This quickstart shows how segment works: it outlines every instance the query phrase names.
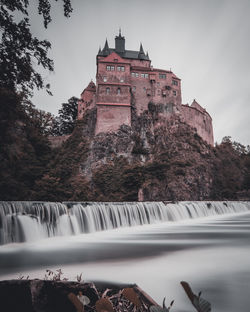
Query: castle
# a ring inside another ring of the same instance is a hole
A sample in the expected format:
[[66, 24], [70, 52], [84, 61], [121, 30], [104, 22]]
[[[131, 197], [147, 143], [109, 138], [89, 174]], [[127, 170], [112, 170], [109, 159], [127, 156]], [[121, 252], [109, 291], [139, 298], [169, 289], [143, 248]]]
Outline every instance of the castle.
[[181, 89], [181, 81], [171, 70], [157, 69], [152, 66], [148, 54], [145, 54], [141, 43], [139, 51], [125, 50], [125, 37], [121, 35], [121, 30], [115, 38], [115, 48], [110, 48], [106, 39], [103, 50], [99, 49], [96, 59], [97, 66], [96, 79], [96, 86], [92, 80], [84, 90], [78, 103], [78, 119], [82, 119], [87, 110], [96, 107], [97, 111], [97, 119], [96, 123], [95, 134], [103, 132], [110, 132], [117, 131], [122, 124], [131, 126], [131, 112], [133, 108], [138, 116], [148, 109], [148, 103], [158, 104], [161, 108], [161, 114], [167, 118], [173, 114], [178, 114], [183, 121], [195, 128], [198, 134], [208, 143], [214, 145], [212, 119], [206, 110], [203, 108], [194, 100], [191, 106], [182, 104]]

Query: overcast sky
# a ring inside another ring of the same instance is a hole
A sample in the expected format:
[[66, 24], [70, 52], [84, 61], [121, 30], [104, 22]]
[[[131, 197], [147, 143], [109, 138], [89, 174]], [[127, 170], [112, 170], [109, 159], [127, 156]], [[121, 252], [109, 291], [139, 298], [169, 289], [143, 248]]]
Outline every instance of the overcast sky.
[[53, 21], [49, 26], [47, 30], [43, 29], [41, 18], [35, 14], [35, 5], [32, 9], [32, 31], [41, 39], [47, 38], [53, 45], [49, 56], [54, 59], [55, 72], [51, 74], [44, 72], [43, 76], [51, 85], [54, 96], [50, 97], [45, 91], [34, 92], [33, 103], [39, 108], [56, 114], [62, 103], [67, 101], [71, 96], [79, 96], [92, 78], [95, 82], [96, 64], [96, 55], [100, 46], [103, 48], [106, 37], [110, 47], [114, 47], [114, 38], [117, 34], [120, 26], [126, 39], [126, 49], [139, 50], [140, 41], [148, 53], [154, 67], [172, 70], [182, 81], [182, 104], [191, 103], [194, 98], [208, 111], [213, 119], [215, 141], [220, 142], [223, 137], [228, 135], [245, 145], [250, 145], [250, 0], [125, 0], [71, 0], [74, 10], [70, 19], [63, 18], [62, 6], [58, 3], [54, 4], [52, 13]]

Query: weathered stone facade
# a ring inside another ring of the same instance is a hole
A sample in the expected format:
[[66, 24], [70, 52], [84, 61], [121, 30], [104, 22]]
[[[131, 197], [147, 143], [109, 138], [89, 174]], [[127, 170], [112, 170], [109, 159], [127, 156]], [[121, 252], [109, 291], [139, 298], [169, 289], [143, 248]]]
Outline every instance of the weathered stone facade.
[[209, 114], [195, 101], [190, 105], [182, 105], [181, 88], [181, 81], [171, 70], [156, 69], [152, 66], [148, 54], [145, 54], [141, 44], [139, 51], [125, 50], [125, 39], [120, 33], [115, 39], [115, 49], [109, 48], [107, 39], [103, 50], [99, 50], [96, 58], [97, 62], [96, 85], [91, 81], [87, 88], [82, 92], [78, 107], [78, 119], [82, 119], [86, 111], [94, 107], [97, 107], [97, 119], [96, 123], [95, 134], [117, 131], [122, 124], [131, 126], [132, 109], [138, 116], [148, 110], [149, 103], [160, 104], [162, 108], [162, 113], [167, 118], [174, 114], [179, 115], [183, 121], [192, 126], [203, 139], [213, 146], [213, 137], [212, 120]]

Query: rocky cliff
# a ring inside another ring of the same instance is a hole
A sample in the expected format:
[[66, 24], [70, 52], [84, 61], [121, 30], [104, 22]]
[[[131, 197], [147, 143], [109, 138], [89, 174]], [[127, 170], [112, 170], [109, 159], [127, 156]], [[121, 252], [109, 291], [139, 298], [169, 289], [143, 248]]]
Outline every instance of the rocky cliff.
[[117, 132], [94, 135], [95, 130], [96, 110], [94, 109], [88, 111], [83, 120], [79, 121], [72, 135], [64, 144], [51, 165], [51, 170], [47, 179], [57, 178], [64, 184], [72, 185], [66, 199], [80, 200], [122, 201], [143, 200], [201, 200], [210, 198], [213, 180], [213, 165], [214, 155], [213, 148], [201, 139], [193, 128], [181, 121], [177, 115], [171, 115], [167, 116], [163, 106], [149, 103], [148, 110], [138, 117], [134, 112], [132, 116], [132, 123], [131, 127], [123, 125]]

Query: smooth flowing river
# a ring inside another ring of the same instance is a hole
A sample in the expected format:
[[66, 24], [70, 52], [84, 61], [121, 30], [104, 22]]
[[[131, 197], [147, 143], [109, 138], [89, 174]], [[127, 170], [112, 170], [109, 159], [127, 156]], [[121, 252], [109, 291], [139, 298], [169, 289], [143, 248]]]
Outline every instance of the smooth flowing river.
[[[50, 215], [43, 205], [33, 207], [26, 203], [21, 205], [4, 203], [0, 220], [0, 231], [2, 244], [0, 248], [0, 280], [22, 277], [43, 278], [47, 269], [55, 270], [61, 268], [66, 278], [76, 281], [76, 275], [82, 273], [84, 280], [100, 280], [130, 283], [136, 283], [160, 304], [165, 295], [168, 303], [175, 298], [174, 306], [171, 311], [182, 312], [194, 311], [180, 284], [182, 280], [188, 281], [195, 293], [202, 291], [202, 297], [212, 303], [212, 311], [221, 312], [250, 312], [250, 203], [176, 203], [176, 206], [160, 203], [149, 203], [135, 208], [136, 203], [130, 204], [125, 209], [123, 204], [107, 204], [101, 207], [89, 222], [86, 214], [79, 224], [80, 210], [89, 209], [86, 205], [72, 204], [64, 211], [60, 205], [55, 203], [60, 211]], [[76, 210], [71, 210], [74, 205]]]

